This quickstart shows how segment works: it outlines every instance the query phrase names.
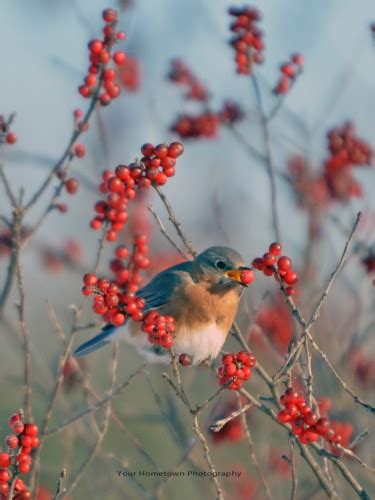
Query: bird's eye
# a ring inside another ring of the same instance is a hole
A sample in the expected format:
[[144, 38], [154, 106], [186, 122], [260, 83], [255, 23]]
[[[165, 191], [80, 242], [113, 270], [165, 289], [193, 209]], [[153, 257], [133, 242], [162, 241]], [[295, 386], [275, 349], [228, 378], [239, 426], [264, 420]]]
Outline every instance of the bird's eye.
[[215, 265], [218, 269], [222, 270], [226, 268], [226, 263], [224, 261], [220, 260], [219, 260], [217, 261], [216, 261]]

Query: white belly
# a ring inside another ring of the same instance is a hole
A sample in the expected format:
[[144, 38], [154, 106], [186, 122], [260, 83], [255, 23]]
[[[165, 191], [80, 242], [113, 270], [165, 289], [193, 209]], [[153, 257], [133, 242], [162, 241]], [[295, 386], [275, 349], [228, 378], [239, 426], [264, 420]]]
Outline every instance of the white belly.
[[175, 351], [179, 354], [187, 354], [192, 356], [194, 365], [208, 358], [213, 359], [217, 357], [226, 339], [226, 333], [217, 327], [216, 323], [212, 323], [203, 329], [182, 335], [177, 335], [175, 341]]
[[[217, 357], [226, 339], [226, 333], [217, 327], [216, 323], [211, 323], [206, 327], [197, 331], [187, 333], [185, 332], [176, 332], [176, 336], [174, 344], [174, 350], [177, 355], [183, 354], [187, 354], [192, 357], [193, 364], [197, 364], [208, 358], [213, 359]], [[129, 331], [128, 327], [120, 327], [115, 332], [111, 340], [119, 340], [123, 339], [136, 348], [141, 355], [145, 357], [148, 361], [156, 363], [170, 363], [170, 355], [157, 355], [152, 352], [152, 346], [148, 341], [147, 334], [140, 332], [136, 335], [132, 336]]]

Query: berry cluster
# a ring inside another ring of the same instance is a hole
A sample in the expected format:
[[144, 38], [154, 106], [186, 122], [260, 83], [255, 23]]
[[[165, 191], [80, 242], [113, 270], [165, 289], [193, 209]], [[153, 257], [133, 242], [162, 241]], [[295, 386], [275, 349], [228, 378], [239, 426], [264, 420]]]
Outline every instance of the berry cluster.
[[127, 56], [124, 63], [118, 67], [118, 78], [121, 85], [127, 90], [131, 92], [134, 92], [138, 90], [141, 84], [141, 69], [139, 61], [135, 57]]
[[317, 413], [312, 410], [305, 400], [304, 396], [289, 387], [280, 398], [280, 403], [285, 407], [277, 414], [277, 419], [281, 424], [290, 423], [294, 435], [298, 436], [301, 443], [306, 444], [317, 441], [321, 437], [330, 442], [333, 446], [341, 443], [342, 437], [332, 428], [328, 419], [324, 417], [319, 418]]
[[291, 56], [290, 62], [282, 64], [280, 68], [281, 75], [274, 89], [274, 94], [279, 95], [285, 95], [290, 90], [291, 86], [295, 80], [300, 74], [304, 63], [304, 57], [300, 54], [296, 53]]
[[[104, 321], [109, 322], [117, 326], [124, 324], [127, 317], [131, 316], [133, 320], [138, 321], [143, 319], [142, 309], [144, 305], [144, 300], [136, 297], [135, 293], [139, 288], [141, 278], [139, 271], [148, 267], [149, 261], [147, 256], [148, 250], [147, 241], [144, 235], [135, 236], [134, 249], [131, 256], [128, 250], [124, 245], [117, 247], [114, 259], [110, 263], [110, 268], [115, 276], [111, 281], [105, 278], [98, 278], [94, 273], [84, 274], [82, 292], [85, 296], [94, 295], [93, 308], [94, 312], [102, 316]], [[125, 259], [129, 259], [126, 265]]]
[[17, 140], [17, 136], [14, 132], [10, 131], [11, 122], [13, 121], [13, 116], [15, 115], [12, 115], [6, 120], [3, 115], [0, 115], [0, 145], [4, 143], [10, 145], [14, 144]]
[[255, 269], [262, 271], [265, 276], [272, 276], [274, 275], [277, 280], [280, 279], [286, 285], [285, 292], [289, 295], [295, 295], [295, 289], [292, 285], [296, 283], [298, 279], [297, 273], [293, 271], [291, 258], [284, 256], [280, 256], [281, 252], [281, 246], [278, 242], [274, 242], [269, 247], [269, 251], [262, 256], [264, 257], [258, 257], [253, 260], [252, 264]]
[[106, 201], [102, 200], [98, 201], [95, 205], [95, 210], [97, 214], [92, 220], [90, 224], [92, 229], [99, 230], [104, 223], [110, 224], [110, 228], [107, 233], [107, 241], [115, 241], [119, 232], [127, 221], [128, 217], [127, 206], [129, 200], [133, 200], [137, 194], [136, 189], [148, 188], [152, 185], [160, 186], [165, 184], [169, 177], [175, 176], [175, 168], [176, 160], [184, 151], [183, 145], [177, 142], [173, 142], [169, 146], [165, 144], [159, 144], [155, 146], [149, 143], [144, 144], [141, 149], [143, 156], [140, 161], [128, 165], [118, 165], [114, 173], [108, 170], [103, 172], [102, 179], [99, 189], [101, 193], [108, 193]]
[[344, 201], [352, 197], [360, 197], [362, 194], [362, 187], [354, 178], [352, 174], [352, 168], [355, 166], [365, 166], [371, 164], [373, 159], [373, 152], [370, 145], [355, 135], [355, 128], [352, 123], [348, 122], [341, 127], [337, 127], [329, 131], [327, 136], [330, 155], [324, 164], [324, 176], [332, 198]]
[[[112, 281], [105, 278], [99, 278], [93, 273], [86, 274], [83, 278], [83, 284], [82, 293], [86, 296], [94, 295], [93, 304], [93, 309], [96, 314], [102, 316], [103, 320], [117, 326], [123, 325], [129, 317], [136, 322], [142, 322], [142, 330], [147, 333], [150, 343], [169, 348], [173, 346], [174, 319], [169, 316], [165, 317], [154, 311], [148, 313], [144, 315], [142, 311], [145, 301], [135, 295], [141, 283], [140, 270], [146, 269], [149, 265], [147, 241], [145, 235], [136, 235], [134, 242], [134, 249], [131, 255], [128, 249], [123, 245], [116, 248], [116, 257], [110, 263], [110, 267], [115, 276]], [[128, 259], [127, 265], [123, 262]]]
[[256, 360], [253, 354], [243, 351], [241, 351], [236, 354], [233, 353], [222, 355], [222, 365], [218, 368], [219, 381], [220, 385], [228, 385], [228, 388], [232, 390], [239, 390], [242, 386], [244, 381], [248, 380], [251, 376], [251, 369], [256, 365]]
[[236, 52], [235, 59], [237, 69], [237, 73], [247, 75], [251, 74], [253, 63], [260, 64], [264, 61], [263, 51], [264, 51], [263, 35], [262, 31], [257, 27], [257, 23], [261, 18], [260, 12], [255, 8], [247, 6], [242, 8], [238, 7], [231, 7], [228, 13], [236, 19], [230, 24], [230, 30], [235, 34], [229, 42]]
[[300, 208], [316, 211], [316, 210], [326, 208], [330, 197], [329, 192], [325, 178], [319, 174], [317, 175], [310, 167], [307, 161], [303, 156], [295, 155], [290, 158], [288, 162], [288, 171], [297, 199], [297, 203]]
[[171, 61], [171, 65], [170, 69], [168, 73], [168, 79], [176, 84], [186, 87], [185, 99], [190, 100], [207, 101], [209, 97], [209, 92], [192, 72], [184, 63], [181, 59], [176, 59]]
[[[116, 11], [112, 9], [107, 9], [103, 11], [102, 16], [105, 23], [103, 30], [103, 39], [93, 39], [88, 43], [90, 65], [83, 84], [79, 88], [79, 93], [85, 98], [89, 98], [93, 96], [98, 96], [100, 103], [104, 106], [108, 105], [111, 101], [119, 96], [121, 91], [119, 86], [116, 82], [116, 70], [109, 66], [112, 59], [115, 65], [121, 66], [126, 61], [126, 56], [124, 52], [120, 51], [113, 52], [113, 48], [116, 42], [124, 40], [125, 34], [121, 31], [116, 31], [116, 27], [118, 20], [118, 15]], [[103, 85], [104, 90], [98, 95]]]
[[173, 345], [173, 332], [175, 331], [174, 320], [173, 316], [165, 316], [161, 315], [156, 311], [150, 311], [145, 314], [143, 321], [142, 328], [143, 331], [148, 334], [148, 341], [152, 344], [160, 345], [165, 348], [170, 349]]
[[[8, 435], [5, 441], [7, 447], [9, 451], [0, 453], [0, 498], [7, 498], [13, 478], [19, 474], [26, 474], [30, 472], [32, 460], [30, 455], [33, 449], [39, 445], [39, 438], [38, 436], [39, 430], [37, 425], [33, 423], [25, 423], [23, 420], [23, 413], [21, 411], [9, 417], [9, 424], [13, 432], [12, 434]], [[25, 484], [20, 478], [16, 477], [15, 482], [13, 498], [17, 498], [18, 500], [30, 498], [30, 493]]]
[[237, 122], [244, 118], [244, 113], [240, 106], [231, 101], [227, 100], [224, 103], [221, 109], [216, 112], [208, 110], [206, 110], [199, 114], [183, 114], [179, 115], [171, 127], [171, 131], [176, 133], [182, 138], [213, 138], [218, 136], [221, 125], [232, 124]]

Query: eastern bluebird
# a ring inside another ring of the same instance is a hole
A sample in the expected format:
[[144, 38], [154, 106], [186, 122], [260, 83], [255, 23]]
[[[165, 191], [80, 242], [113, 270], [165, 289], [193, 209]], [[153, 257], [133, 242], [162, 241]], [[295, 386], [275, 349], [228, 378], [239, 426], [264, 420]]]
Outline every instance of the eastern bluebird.
[[[138, 291], [137, 295], [145, 300], [144, 312], [156, 309], [160, 314], [173, 316], [175, 321], [175, 330], [174, 349], [177, 355], [184, 353], [191, 356], [193, 365], [207, 359], [214, 359], [222, 348], [236, 315], [244, 285], [240, 279], [241, 271], [247, 269], [240, 254], [231, 248], [219, 246], [206, 249], [193, 260], [173, 266], [159, 273], [146, 285]], [[167, 362], [171, 360], [166, 349], [158, 345], [150, 344], [145, 333], [141, 329], [141, 323], [131, 321], [125, 325], [117, 327], [110, 324], [105, 326], [100, 333], [76, 349], [74, 355], [78, 357], [88, 354], [111, 342], [123, 339], [137, 348], [139, 352], [149, 360], [155, 362]]]

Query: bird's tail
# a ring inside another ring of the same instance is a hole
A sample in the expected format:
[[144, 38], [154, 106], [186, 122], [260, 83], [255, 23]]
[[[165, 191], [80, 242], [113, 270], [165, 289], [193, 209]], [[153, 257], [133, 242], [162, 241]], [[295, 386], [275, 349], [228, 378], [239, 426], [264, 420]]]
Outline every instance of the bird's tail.
[[109, 323], [102, 329], [100, 333], [81, 345], [74, 351], [73, 356], [76, 357], [82, 357], [95, 351], [113, 341], [116, 333], [117, 328]]

